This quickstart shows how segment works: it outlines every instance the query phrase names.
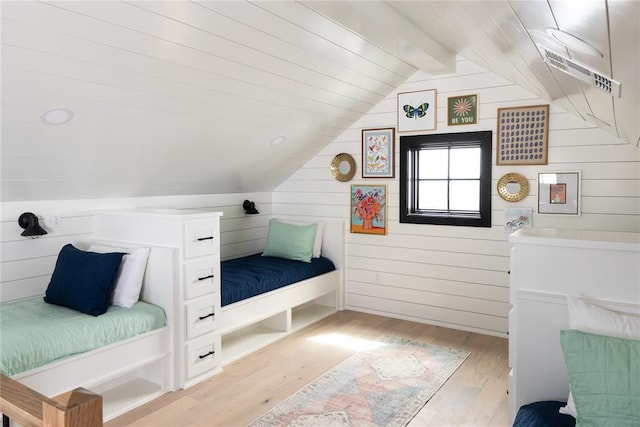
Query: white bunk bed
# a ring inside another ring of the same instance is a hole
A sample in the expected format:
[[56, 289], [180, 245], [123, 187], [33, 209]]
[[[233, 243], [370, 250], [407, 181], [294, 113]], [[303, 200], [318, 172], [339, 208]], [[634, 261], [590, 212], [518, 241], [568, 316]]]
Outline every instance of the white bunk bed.
[[579, 297], [589, 304], [622, 314], [640, 315], [640, 234], [634, 233], [598, 232], [573, 230], [529, 229], [520, 230], [511, 235], [509, 240], [512, 244], [510, 297], [512, 308], [509, 314], [509, 407], [510, 418], [512, 422], [519, 408], [527, 404], [544, 401], [566, 401], [569, 393], [569, 379], [560, 342], [560, 330], [569, 329], [569, 315], [567, 296]]
[[329, 258], [336, 267], [334, 271], [222, 307], [220, 323], [222, 338], [222, 362], [223, 366], [336, 312], [343, 309], [344, 229], [344, 222], [330, 221], [323, 224], [322, 256]]
[[[164, 308], [167, 320], [166, 326], [104, 347], [57, 361], [13, 376], [12, 378], [46, 396], [55, 396], [81, 386], [103, 396], [103, 416], [104, 422], [147, 402], [173, 389], [172, 336], [173, 312], [173, 281], [176, 259], [176, 248], [145, 246], [150, 248], [140, 299]], [[92, 244], [102, 244], [121, 248], [134, 247], [129, 243], [100, 240], [93, 240], [73, 243], [79, 249], [86, 249]], [[39, 296], [25, 293], [17, 296], [17, 300]]]

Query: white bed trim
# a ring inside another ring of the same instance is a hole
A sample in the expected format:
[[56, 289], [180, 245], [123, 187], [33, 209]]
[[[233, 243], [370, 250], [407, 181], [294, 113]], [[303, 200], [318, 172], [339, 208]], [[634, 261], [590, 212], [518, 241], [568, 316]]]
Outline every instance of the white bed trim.
[[[339, 271], [332, 271], [323, 275], [292, 284], [239, 302], [222, 307], [221, 333], [223, 336], [249, 325], [273, 316], [286, 310], [314, 300], [336, 291], [339, 283]], [[337, 312], [337, 301], [329, 305]]]

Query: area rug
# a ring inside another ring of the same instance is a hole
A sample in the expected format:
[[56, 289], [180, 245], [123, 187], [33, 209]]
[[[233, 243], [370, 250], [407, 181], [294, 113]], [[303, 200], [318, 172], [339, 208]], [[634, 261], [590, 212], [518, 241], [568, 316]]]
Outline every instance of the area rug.
[[380, 346], [371, 350], [361, 351], [353, 355], [285, 400], [251, 423], [249, 427], [260, 427], [289, 426], [293, 427], [390, 426], [406, 426], [456, 370], [468, 356], [468, 352], [400, 338], [385, 336], [379, 340]]

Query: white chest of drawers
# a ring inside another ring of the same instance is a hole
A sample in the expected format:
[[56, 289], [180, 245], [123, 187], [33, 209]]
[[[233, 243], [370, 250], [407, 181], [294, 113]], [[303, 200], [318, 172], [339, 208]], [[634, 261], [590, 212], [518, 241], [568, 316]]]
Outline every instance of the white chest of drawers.
[[211, 376], [220, 371], [220, 336], [217, 317], [220, 312], [220, 279], [219, 220], [222, 213], [198, 209], [175, 210], [171, 209], [133, 209], [123, 210], [95, 211], [94, 216], [95, 237], [99, 239], [112, 239], [142, 244], [164, 245], [178, 248], [179, 255], [174, 270], [174, 307], [165, 308], [168, 320], [173, 327], [174, 375], [175, 388], [186, 388]]

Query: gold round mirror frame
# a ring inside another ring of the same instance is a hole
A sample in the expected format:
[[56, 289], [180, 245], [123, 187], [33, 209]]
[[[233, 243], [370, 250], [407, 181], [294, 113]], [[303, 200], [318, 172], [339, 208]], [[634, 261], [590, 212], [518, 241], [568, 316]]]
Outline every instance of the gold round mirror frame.
[[[340, 153], [334, 157], [331, 163], [331, 172], [335, 179], [339, 181], [344, 182], [351, 180], [355, 174], [356, 167], [354, 158], [350, 155], [346, 153]], [[344, 169], [348, 166], [348, 170]]]
[[[525, 198], [529, 192], [529, 183], [526, 177], [517, 173], [508, 173], [500, 178], [497, 185], [498, 195], [504, 200], [510, 202], [516, 202]], [[513, 184], [518, 184], [518, 188], [517, 192], [512, 191], [511, 192], [509, 186]]]

